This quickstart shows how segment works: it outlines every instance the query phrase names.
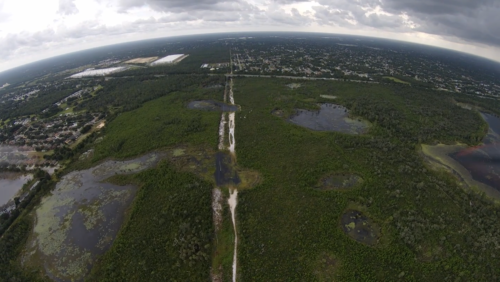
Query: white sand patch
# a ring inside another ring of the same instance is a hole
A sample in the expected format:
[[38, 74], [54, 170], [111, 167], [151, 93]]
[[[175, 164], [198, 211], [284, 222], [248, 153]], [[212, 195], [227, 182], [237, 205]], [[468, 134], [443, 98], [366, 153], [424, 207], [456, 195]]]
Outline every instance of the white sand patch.
[[97, 69], [88, 69], [84, 71], [70, 76], [70, 78], [93, 77], [91, 76], [105, 76], [105, 75], [117, 72], [126, 70], [128, 68], [126, 67], [111, 67], [113, 68]]
[[235, 130], [235, 113], [233, 112], [231, 113], [229, 113], [229, 151], [234, 154], [235, 152], [235, 140], [234, 136]]
[[223, 198], [221, 190], [218, 188], [214, 188], [212, 194], [212, 199], [213, 219], [216, 233], [220, 230], [222, 223], [222, 202]]
[[169, 64], [178, 62], [184, 58], [186, 56], [183, 54], [172, 54], [174, 55], [169, 55], [153, 62], [154, 63], [151, 63], [152, 66], [162, 64]]
[[227, 122], [226, 117], [226, 113], [222, 113], [221, 120], [219, 128], [219, 144], [218, 146], [219, 150], [224, 150], [224, 145], [225, 129], [225, 125]]

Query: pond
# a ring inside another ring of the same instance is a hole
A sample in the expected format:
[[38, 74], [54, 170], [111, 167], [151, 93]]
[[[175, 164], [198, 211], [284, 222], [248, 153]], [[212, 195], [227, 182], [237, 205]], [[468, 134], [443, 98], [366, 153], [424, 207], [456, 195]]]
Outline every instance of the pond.
[[241, 181], [239, 175], [235, 169], [233, 161], [230, 155], [226, 153], [222, 152], [218, 152], [215, 159], [216, 163], [216, 168], [214, 174], [214, 176], [217, 186], [221, 187], [222, 186], [234, 186], [238, 185]]
[[471, 175], [473, 179], [494, 188], [498, 191], [500, 191], [500, 118], [494, 116], [489, 114], [482, 113], [484, 120], [488, 123], [489, 127], [488, 133], [483, 140], [483, 145], [465, 149], [450, 154], [450, 157], [466, 168]]
[[188, 108], [191, 109], [203, 110], [208, 111], [214, 111], [231, 112], [235, 112], [239, 110], [238, 106], [226, 104], [222, 102], [220, 102], [209, 100], [204, 100], [200, 101], [193, 101], [188, 104]]
[[23, 186], [25, 184], [32, 179], [32, 175], [28, 174], [24, 174], [11, 172], [2, 172], [0, 175], [0, 208], [12, 200], [12, 202], [15, 196], [16, 196]]
[[296, 114], [290, 117], [289, 121], [300, 126], [308, 128], [317, 131], [332, 131], [353, 134], [365, 134], [369, 126], [368, 122], [360, 119], [354, 119], [349, 117], [349, 112], [345, 107], [334, 104], [326, 103], [324, 104], [320, 104], [320, 110], [316, 111], [302, 110], [300, 109], [296, 111]]
[[36, 211], [33, 231], [28, 240], [22, 259], [24, 265], [44, 269], [46, 274], [56, 281], [82, 281], [89, 271], [96, 258], [104, 253], [111, 245], [118, 232], [125, 217], [125, 212], [132, 202], [138, 189], [133, 185], [120, 186], [109, 183], [103, 181], [116, 174], [129, 174], [136, 173], [156, 165], [164, 156], [159, 153], [151, 153], [135, 159], [126, 161], [107, 161], [91, 169], [72, 172], [62, 178], [50, 196], [44, 197]]
[[379, 239], [379, 228], [373, 223], [371, 219], [359, 211], [353, 210], [349, 210], [344, 213], [341, 217], [341, 225], [343, 232], [351, 238], [361, 243], [371, 246], [375, 245]]
[[441, 144], [432, 146], [428, 145], [422, 145], [422, 151], [428, 162], [434, 167], [446, 170], [453, 174], [460, 180], [459, 184], [469, 187], [477, 187], [488, 195], [500, 199], [500, 118], [484, 113], [480, 113], [484, 120], [488, 123], [489, 127], [488, 133], [483, 140], [483, 144], [475, 147], [467, 147], [464, 145], [445, 145]]

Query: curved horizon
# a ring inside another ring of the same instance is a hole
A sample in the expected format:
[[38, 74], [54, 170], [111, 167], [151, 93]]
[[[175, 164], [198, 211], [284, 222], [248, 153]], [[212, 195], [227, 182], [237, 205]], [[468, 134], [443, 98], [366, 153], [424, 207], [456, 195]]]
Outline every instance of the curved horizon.
[[88, 49], [129, 42], [177, 36], [233, 32], [312, 32], [375, 37], [434, 46], [467, 53], [500, 62], [500, 32], [497, 28], [500, 24], [500, 3], [493, 0], [475, 1], [389, 0], [363, 0], [357, 1], [337, 0], [183, 0], [62, 0], [32, 1], [2, 0], [0, 4], [0, 72], [45, 59]]
[[248, 31], [204, 33], [192, 34], [175, 35], [163, 37], [157, 37], [135, 40], [112, 43], [108, 44], [98, 45], [94, 47], [84, 48], [46, 57], [25, 63], [6, 69], [1, 70], [1, 63], [0, 66], [0, 77], [7, 72], [30, 65], [69, 55], [95, 50], [102, 48], [109, 48], [122, 45], [158, 40], [179, 39], [185, 38], [186, 39], [202, 36], [213, 36], [255, 34], [279, 34], [279, 33], [292, 35], [295, 34], [320, 35], [343, 36], [347, 36], [358, 37], [390, 41], [424, 46], [463, 54], [482, 59], [489, 60], [500, 65], [500, 59], [491, 58], [473, 53], [471, 53], [458, 49], [447, 48], [441, 46], [422, 43], [389, 38], [355, 34], [332, 33], [322, 32], [285, 31], [276, 30], [274, 31]]

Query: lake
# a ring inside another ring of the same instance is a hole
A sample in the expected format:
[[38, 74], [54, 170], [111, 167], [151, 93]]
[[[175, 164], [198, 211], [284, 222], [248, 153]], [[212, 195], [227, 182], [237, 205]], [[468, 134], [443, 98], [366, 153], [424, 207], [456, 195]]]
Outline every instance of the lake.
[[461, 165], [468, 170], [474, 180], [478, 181], [492, 187], [498, 191], [500, 191], [500, 118], [484, 113], [480, 113], [489, 126], [488, 134], [483, 140], [483, 145], [466, 149], [450, 154], [451, 157]]

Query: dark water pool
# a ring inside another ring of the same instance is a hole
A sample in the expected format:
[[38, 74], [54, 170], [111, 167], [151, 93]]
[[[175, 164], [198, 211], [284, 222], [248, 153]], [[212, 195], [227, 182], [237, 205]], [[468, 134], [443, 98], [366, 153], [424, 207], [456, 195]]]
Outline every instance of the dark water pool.
[[343, 229], [344, 233], [353, 239], [361, 243], [372, 246], [378, 242], [378, 237], [379, 235], [378, 228], [367, 216], [363, 214], [360, 211], [350, 210], [344, 213], [341, 217], [342, 231]]
[[220, 102], [209, 100], [204, 100], [200, 101], [193, 101], [188, 104], [188, 108], [191, 109], [195, 109], [209, 111], [235, 112], [238, 111], [238, 107], [234, 105], [230, 105]]
[[214, 173], [214, 176], [217, 186], [221, 187], [222, 186], [234, 186], [238, 185], [241, 181], [239, 176], [233, 165], [231, 157], [228, 153], [218, 152], [216, 155], [216, 169]]
[[297, 110], [296, 114], [290, 117], [289, 121], [295, 124], [317, 131], [332, 131], [353, 134], [361, 134], [366, 133], [368, 127], [368, 123], [359, 119], [353, 119], [348, 117], [348, 111], [345, 107], [334, 104], [326, 103], [320, 105], [320, 110], [318, 111], [300, 110], [302, 109]]

